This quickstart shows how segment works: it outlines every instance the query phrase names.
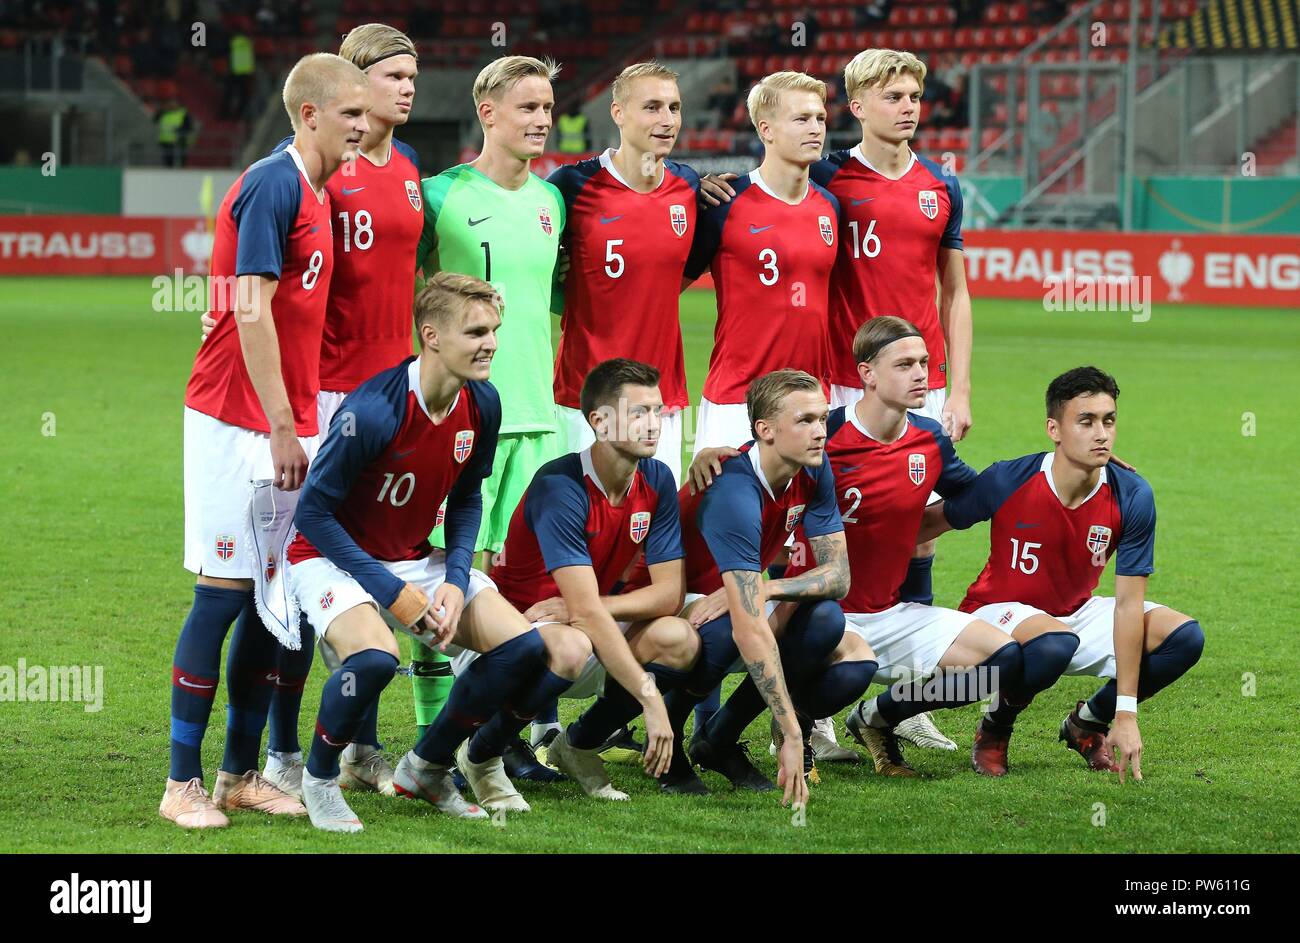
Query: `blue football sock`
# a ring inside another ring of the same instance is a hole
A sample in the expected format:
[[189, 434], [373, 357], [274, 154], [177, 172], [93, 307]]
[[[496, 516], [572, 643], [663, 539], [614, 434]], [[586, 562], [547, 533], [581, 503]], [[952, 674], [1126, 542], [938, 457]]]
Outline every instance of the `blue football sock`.
[[[1180, 677], [1196, 664], [1202, 653], [1205, 640], [1203, 630], [1198, 621], [1190, 620], [1173, 631], [1153, 652], [1143, 655], [1140, 664], [1138, 695], [1139, 701], [1147, 699]], [[1110, 723], [1114, 718], [1117, 689], [1116, 682], [1112, 679], [1092, 696], [1088, 703], [1088, 710], [1103, 723]]]
[[719, 683], [701, 700], [695, 705], [694, 718], [694, 730], [698, 732], [705, 727], [721, 707], [721, 684]]
[[266, 628], [257, 612], [251, 592], [235, 627], [228, 650], [226, 670], [228, 703], [226, 744], [221, 770], [238, 775], [258, 768], [262, 732], [265, 727], [278, 676], [275, 665], [280, 644]]
[[468, 754], [470, 762], [481, 763], [494, 756], [501, 756], [510, 744], [535, 717], [539, 709], [557, 704], [560, 696], [572, 686], [573, 680], [558, 675], [545, 666], [534, 678], [528, 682], [485, 724], [476, 731], [470, 740]]
[[240, 614], [252, 592], [197, 584], [194, 588], [194, 602], [178, 638], [173, 661], [170, 733], [170, 779], [183, 782], [202, 776], [201, 745], [210, 715], [219, 679], [221, 649], [230, 626]]
[[915, 602], [927, 605], [933, 605], [932, 572], [934, 555], [926, 557], [915, 557], [910, 560], [907, 574], [900, 588], [900, 601], [907, 602]]
[[340, 775], [339, 755], [352, 739], [366, 712], [377, 702], [382, 691], [395, 674], [399, 662], [389, 652], [367, 648], [350, 656], [330, 675], [323, 687], [320, 707], [306, 769], [313, 777], [330, 779]]
[[1012, 639], [979, 665], [969, 669], [941, 668], [932, 679], [896, 683], [876, 698], [876, 709], [888, 726], [895, 726], [903, 720], [930, 710], [957, 707], [979, 701], [1001, 688], [1019, 685], [1023, 670], [1022, 647]]
[[454, 766], [454, 754], [459, 745], [480, 726], [488, 721], [516, 692], [522, 683], [547, 665], [546, 647], [539, 632], [531, 630], [501, 644], [475, 659], [467, 670], [456, 679], [445, 705], [414, 747], [415, 754], [427, 762], [442, 766]]
[[801, 716], [813, 719], [831, 718], [860, 699], [868, 688], [878, 668], [876, 660], [837, 662], [806, 682], [800, 694], [794, 698], [795, 707]]
[[[604, 692], [566, 731], [568, 742], [579, 749], [595, 749], [642, 712], [640, 702], [611, 677], [607, 677]], [[681, 688], [689, 676], [689, 672], [671, 668], [655, 663], [649, 663], [644, 668], [655, 677], [657, 687], [662, 693]]]
[[371, 747], [382, 750], [383, 746], [378, 737], [377, 728], [380, 698], [376, 698], [363, 715], [361, 720], [351, 738], [351, 742], [360, 745]]
[[703, 723], [697, 710], [695, 731], [700, 731], [720, 704], [720, 683], [738, 656], [729, 615], [723, 615], [699, 627], [700, 649], [696, 662], [683, 684], [665, 695], [665, 705], [678, 745], [682, 742], [684, 725], [693, 708], [699, 705], [707, 714]]
[[299, 625], [300, 648], [296, 651], [280, 646], [277, 655], [278, 678], [270, 706], [268, 730], [268, 751], [294, 753], [301, 749], [298, 732], [300, 709], [305, 686], [313, 660], [315, 634], [306, 616], [301, 615]]
[[994, 700], [994, 708], [986, 714], [988, 723], [1001, 729], [1011, 729], [1018, 715], [1038, 693], [1051, 687], [1067, 668], [1079, 644], [1079, 638], [1074, 632], [1058, 631], [1037, 636], [1022, 645], [1023, 672], [1020, 683], [1014, 687], [1002, 687]]

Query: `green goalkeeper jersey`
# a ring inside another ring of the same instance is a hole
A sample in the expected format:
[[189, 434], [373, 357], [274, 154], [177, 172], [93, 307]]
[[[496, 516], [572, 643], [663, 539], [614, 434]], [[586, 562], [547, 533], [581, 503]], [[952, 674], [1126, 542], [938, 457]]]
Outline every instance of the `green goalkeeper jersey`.
[[520, 190], [505, 189], [468, 164], [460, 164], [421, 181], [426, 213], [415, 265], [429, 276], [440, 270], [472, 275], [490, 282], [502, 296], [504, 308], [490, 380], [500, 393], [502, 404], [501, 434], [556, 431], [550, 313], [557, 256], [565, 220], [564, 200], [556, 187], [531, 173]]

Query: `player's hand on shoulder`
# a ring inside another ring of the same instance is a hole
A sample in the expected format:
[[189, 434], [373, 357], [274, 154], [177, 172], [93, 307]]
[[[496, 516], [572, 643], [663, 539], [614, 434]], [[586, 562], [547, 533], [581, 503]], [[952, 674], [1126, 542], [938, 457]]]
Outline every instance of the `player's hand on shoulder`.
[[201, 342], [206, 340], [216, 326], [217, 321], [210, 313], [204, 312], [201, 316]]
[[729, 447], [703, 448], [694, 458], [688, 470], [688, 479], [691, 494], [695, 494], [704, 490], [712, 484], [713, 478], [721, 473], [723, 459], [740, 455], [739, 450]]
[[1112, 453], [1110, 460], [1127, 471], [1136, 472], [1137, 470], [1135, 466], [1120, 458]]
[[557, 278], [559, 282], [564, 283], [571, 266], [571, 259], [568, 251], [566, 247], [562, 245], [558, 248], [557, 259]]
[[945, 432], [954, 443], [960, 441], [967, 433], [973, 424], [970, 404], [968, 398], [953, 396], [948, 399], [942, 411], [942, 424]]
[[1142, 780], [1140, 764], [1143, 746], [1136, 716], [1128, 713], [1117, 713], [1106, 739], [1107, 746], [1111, 749], [1119, 769], [1119, 775], [1121, 783], [1125, 782], [1126, 769], [1131, 767], [1133, 779]]
[[423, 616], [426, 627], [434, 633], [435, 647], [442, 652], [455, 636], [464, 606], [464, 594], [459, 587], [445, 580], [435, 592], [430, 604], [428, 612]]
[[708, 174], [700, 178], [699, 196], [701, 203], [707, 207], [716, 206], [729, 201], [736, 195], [734, 189], [729, 185], [729, 181], [736, 179], [738, 175], [734, 173], [726, 173], [722, 174]]
[[692, 626], [697, 628], [728, 613], [728, 605], [725, 586], [691, 604], [685, 616]]
[[570, 624], [570, 619], [566, 603], [561, 596], [554, 596], [547, 599], [542, 600], [532, 606], [524, 613], [524, 617], [531, 623], [536, 622], [555, 622], [563, 624]]
[[283, 491], [296, 491], [301, 487], [305, 479], [308, 463], [308, 458], [295, 432], [292, 427], [286, 430], [273, 430], [270, 437], [271, 452], [273, 461], [273, 481], [276, 488]]

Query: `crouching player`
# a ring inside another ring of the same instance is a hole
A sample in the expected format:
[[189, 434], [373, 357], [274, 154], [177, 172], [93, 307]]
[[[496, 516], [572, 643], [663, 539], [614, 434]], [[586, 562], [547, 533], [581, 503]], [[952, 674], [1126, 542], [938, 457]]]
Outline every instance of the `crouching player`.
[[[449, 641], [487, 653], [474, 676], [453, 690], [446, 709], [394, 771], [395, 791], [425, 799], [452, 816], [483, 819], [487, 813], [462, 798], [451, 781], [452, 752], [474, 727], [537, 671], [543, 657], [541, 640], [493, 588], [485, 575], [470, 569], [481, 513], [480, 481], [491, 471], [500, 419], [500, 400], [487, 379], [496, 343], [499, 297], [489, 284], [460, 274], [438, 273], [414, 301], [421, 354], [371, 378], [351, 393], [333, 418], [326, 442], [311, 468], [295, 518], [300, 533], [289, 550], [291, 589], [325, 647], [340, 664], [327, 679], [303, 779], [304, 802], [313, 825], [324, 830], [354, 832], [362, 827], [339, 791], [339, 756], [394, 673], [399, 660], [395, 639], [378, 607], [405, 630], [445, 647]], [[433, 551], [426, 539], [444, 497], [448, 550]]]
[[[766, 792], [774, 786], [753, 766], [739, 738], [750, 722], [769, 706], [778, 735], [778, 783], [783, 789], [783, 801], [807, 802], [805, 739], [815, 718], [829, 715], [853, 702], [869, 684], [874, 664], [844, 660], [838, 648], [844, 635], [844, 615], [835, 601], [849, 590], [849, 568], [830, 466], [824, 462], [827, 405], [819, 380], [799, 370], [777, 370], [753, 381], [746, 394], [755, 439], [725, 461], [708, 489], [693, 495], [687, 487], [680, 494], [688, 577], [688, 604], [682, 615], [699, 628], [701, 652], [684, 686], [665, 696], [677, 739], [692, 708], [719, 684], [739, 656], [750, 673], [722, 708], [695, 734], [690, 747], [691, 762], [724, 775], [737, 787]], [[761, 576], [802, 521], [818, 566], [797, 577], [764, 583]], [[688, 762], [676, 762], [660, 784], [669, 792], [706, 792]]]
[[[912, 411], [926, 404], [929, 358], [922, 333], [907, 320], [883, 315], [866, 321], [854, 336], [854, 353], [863, 394], [854, 404], [831, 412], [826, 449], [839, 497], [851, 572], [851, 590], [840, 604], [847, 614], [847, 656], [879, 665], [879, 678], [894, 684], [884, 694], [848, 714], [847, 731], [870, 751], [877, 773], [896, 776], [917, 775], [902, 755], [894, 728], [906, 718], [928, 709], [964, 706], [991, 695], [999, 683], [1004, 690], [1023, 684], [1021, 647], [986, 622], [959, 611], [900, 599], [900, 588], [907, 573], [931, 490], [948, 497], [966, 491], [978, 475], [958, 457], [940, 422]], [[1064, 668], [1073, 648], [1060, 655], [1054, 648], [1042, 670], [1051, 685]], [[803, 536], [792, 555], [791, 573], [798, 574], [805, 543]], [[975, 770], [999, 776], [1006, 770], [981, 767], [977, 751]]]
[[[1156, 511], [1151, 487], [1143, 478], [1113, 461], [1119, 389], [1113, 377], [1094, 367], [1079, 367], [1056, 377], [1046, 390], [1047, 432], [1055, 450], [990, 465], [965, 493], [926, 514], [931, 534], [991, 519], [989, 559], [959, 607], [996, 625], [1029, 648], [1045, 639], [1075, 636], [1077, 646], [1064, 673], [1110, 679], [1086, 702], [1080, 702], [1061, 724], [1060, 739], [1082, 755], [1093, 770], [1119, 771], [1122, 780], [1128, 766], [1139, 780], [1142, 743], [1137, 721], [1137, 705], [1181, 677], [1199, 660], [1204, 644], [1203, 628], [1193, 618], [1146, 599], [1146, 580], [1152, 572]], [[982, 732], [1004, 759], [1016, 716], [1029, 699], [1009, 697], [983, 722]], [[1111, 554], [1116, 555], [1115, 597], [1091, 596]]]
[[[589, 448], [552, 461], [539, 468], [511, 520], [504, 548], [491, 572], [503, 595], [529, 618], [553, 653], [578, 653], [567, 675], [553, 676], [549, 701], [507, 704], [457, 755], [458, 765], [481, 803], [490, 809], [509, 797], [509, 783], [497, 780], [502, 753], [534, 715], [557, 697], [600, 698], [578, 722], [559, 732], [549, 746], [549, 759], [594, 798], [626, 800], [628, 796], [611, 785], [598, 752], [608, 736], [642, 712], [647, 726], [646, 771], [656, 777], [667, 770], [672, 752], [672, 735], [660, 691], [683, 684], [699, 648], [695, 631], [676, 614], [682, 603], [684, 566], [675, 483], [670, 467], [655, 458], [664, 407], [657, 368], [634, 361], [616, 358], [597, 365], [585, 379], [579, 398], [596, 438]], [[650, 584], [620, 594], [621, 582], [643, 551]], [[469, 652], [452, 662], [459, 673], [477, 658]]]

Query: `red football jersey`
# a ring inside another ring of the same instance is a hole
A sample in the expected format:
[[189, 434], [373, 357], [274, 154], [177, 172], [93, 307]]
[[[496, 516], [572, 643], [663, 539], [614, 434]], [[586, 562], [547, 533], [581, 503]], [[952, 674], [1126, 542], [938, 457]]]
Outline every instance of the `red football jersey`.
[[736, 194], [731, 201], [704, 211], [685, 272], [691, 279], [712, 268], [718, 307], [714, 346], [702, 395], [712, 403], [744, 403], [747, 387], [756, 378], [777, 369], [794, 367], [825, 381], [829, 282], [836, 255], [838, 205], [834, 195], [812, 182], [804, 199], [794, 206], [773, 195], [756, 170], [732, 183]]
[[658, 368], [665, 408], [682, 410], [688, 403], [678, 303], [682, 276], [696, 230], [698, 174], [688, 166], [665, 160], [660, 186], [646, 194], [632, 189], [617, 173], [610, 150], [599, 156], [557, 169], [548, 179], [564, 196], [567, 211], [564, 238], [572, 262], [564, 283], [562, 329], [554, 375], [555, 403], [580, 409], [580, 392], [585, 377], [599, 362], [618, 357], [631, 358]]
[[335, 173], [326, 184], [333, 206], [335, 260], [327, 307], [320, 367], [320, 388], [332, 392], [351, 392], [365, 379], [400, 362], [413, 353], [413, 307], [416, 251], [424, 222], [418, 159], [413, 149], [394, 139], [388, 162], [379, 167], [363, 156]]
[[897, 181], [882, 175], [867, 162], [859, 146], [834, 153], [811, 167], [811, 177], [839, 199], [841, 243], [830, 287], [830, 382], [845, 386], [861, 386], [852, 352], [852, 340], [861, 323], [874, 316], [893, 315], [912, 321], [922, 333], [930, 356], [929, 387], [935, 390], [946, 386], [946, 350], [936, 302], [936, 275], [939, 248], [962, 249], [962, 197], [956, 175], [945, 174], [935, 162], [913, 155], [907, 170]]
[[247, 373], [234, 314], [237, 275], [266, 275], [279, 280], [271, 306], [281, 361], [281, 372], [299, 436], [316, 435], [321, 340], [333, 263], [329, 196], [313, 192], [296, 148], [289, 147], [254, 163], [234, 182], [224, 198], [217, 214], [211, 265], [209, 312], [217, 325], [197, 352], [185, 399], [186, 406], [238, 427], [269, 433], [269, 424]]
[[[959, 494], [975, 480], [978, 474], [956, 456], [952, 443], [938, 422], [910, 412], [904, 434], [892, 443], [874, 440], [852, 412], [841, 406], [830, 413], [826, 457], [833, 470], [851, 569], [851, 591], [839, 602], [845, 612], [874, 613], [890, 608], [899, 601], [899, 589], [906, 576], [927, 502], [932, 489], [947, 497]], [[786, 574], [792, 576], [816, 566], [802, 530]]]

